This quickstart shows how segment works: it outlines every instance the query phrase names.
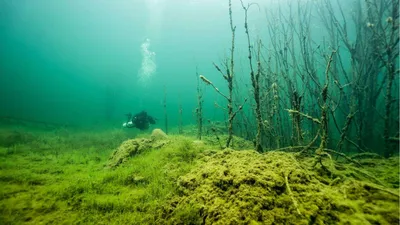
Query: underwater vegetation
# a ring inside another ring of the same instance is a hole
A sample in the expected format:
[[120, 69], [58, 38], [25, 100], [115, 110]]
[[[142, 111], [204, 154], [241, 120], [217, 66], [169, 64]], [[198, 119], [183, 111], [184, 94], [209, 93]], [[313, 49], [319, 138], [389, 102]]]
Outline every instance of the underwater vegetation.
[[[201, 142], [193, 136], [168, 135], [157, 129], [150, 134], [143, 134], [134, 139], [129, 139], [122, 129], [101, 132], [53, 131], [32, 132], [28, 129], [1, 129], [0, 137], [19, 134], [12, 145], [8, 142], [0, 142], [0, 224], [211, 224], [397, 224], [399, 220], [399, 157], [385, 158], [366, 155], [353, 157], [348, 160], [325, 158], [321, 159], [292, 152], [274, 151], [259, 153], [248, 148], [253, 144], [233, 135], [233, 143], [242, 143], [244, 150], [237, 144], [235, 149], [220, 150], [218, 142], [213, 136], [205, 136]], [[183, 128], [196, 134], [197, 128], [192, 126]]]
[[[96, 130], [55, 125], [51, 127], [34, 129], [19, 121], [10, 121], [0, 118], [0, 224], [297, 224], [400, 224], [399, 113], [399, 0], [351, 0], [353, 10], [350, 14], [340, 0], [290, 1], [283, 3], [275, 10], [265, 9], [267, 32], [265, 37], [252, 34], [250, 17], [253, 10], [263, 11], [257, 3], [228, 0], [228, 8], [226, 18], [229, 23], [229, 50], [221, 62], [212, 62], [217, 76], [201, 70], [201, 64], [196, 69], [196, 104], [193, 125], [184, 125], [182, 121], [183, 105], [179, 106], [177, 126], [169, 127], [167, 87], [164, 87], [164, 98], [159, 100], [164, 110], [164, 119], [154, 118], [143, 111], [135, 115], [129, 114], [124, 127]], [[150, 38], [141, 45], [142, 62], [138, 80], [147, 85], [159, 68], [155, 65], [155, 54], [150, 48]], [[220, 97], [213, 105], [224, 114], [224, 119], [214, 120], [207, 118], [205, 104], [214, 100], [205, 97], [208, 90]], [[315, 35], [314, 18], [318, 18], [318, 28], [326, 33], [322, 38]], [[240, 46], [245, 45], [244, 61], [240, 60]], [[237, 5], [243, 14], [239, 15], [231, 8]], [[238, 35], [244, 35], [244, 43], [238, 43]], [[247, 76], [248, 86], [243, 80]]]
[[[23, 131], [19, 127], [20, 136], [32, 137], [29, 142], [19, 138], [11, 147], [6, 147], [2, 142], [0, 149], [0, 181], [1, 185], [0, 194], [0, 224], [17, 224], [21, 223], [36, 224], [40, 223], [51, 224], [65, 223], [70, 224], [82, 223], [87, 224], [112, 224], [116, 223], [133, 224], [149, 223], [154, 220], [153, 212], [164, 199], [174, 192], [175, 180], [188, 171], [197, 153], [201, 151], [202, 146], [196, 147], [189, 138], [182, 137], [170, 138], [171, 144], [162, 148], [155, 146], [141, 148], [143, 151], [135, 155], [131, 155], [132, 159], [115, 168], [109, 168], [113, 163], [113, 150], [123, 149], [126, 145], [127, 135], [121, 130], [109, 131], [97, 133], [77, 132], [63, 130], [63, 132], [35, 132]], [[162, 143], [162, 135], [156, 132], [147, 140]], [[2, 137], [14, 133], [14, 131], [2, 129], [0, 133]]]
[[[221, 148], [230, 148], [233, 134], [254, 142], [254, 149], [260, 153], [278, 149], [316, 155], [316, 157], [342, 157], [347, 158], [346, 154], [377, 154], [387, 158], [398, 154], [399, 142], [399, 70], [398, 66], [399, 46], [399, 1], [393, 0], [365, 1], [351, 1], [352, 10], [349, 16], [340, 1], [290, 1], [279, 5], [277, 10], [266, 10], [268, 37], [253, 37], [250, 29], [249, 14], [252, 9], [260, 6], [256, 4], [229, 0], [228, 18], [231, 35], [231, 46], [226, 57], [219, 63], [213, 63], [216, 70], [226, 83], [226, 88], [218, 87], [211, 78], [196, 71], [198, 76], [197, 93], [198, 98], [196, 111], [198, 128], [198, 138], [201, 138], [203, 122], [203, 104], [208, 100], [203, 98], [203, 93], [206, 88], [213, 89], [225, 102], [214, 104], [225, 111], [227, 138]], [[243, 43], [237, 43], [236, 36], [238, 36], [237, 25], [243, 23], [248, 67], [240, 66], [241, 74], [237, 70], [238, 53], [235, 46]], [[322, 39], [314, 37], [315, 18], [321, 19], [316, 24], [327, 33]], [[250, 85], [243, 87], [236, 77], [248, 73]], [[232, 12], [232, 4], [240, 4], [243, 13], [242, 17]]]

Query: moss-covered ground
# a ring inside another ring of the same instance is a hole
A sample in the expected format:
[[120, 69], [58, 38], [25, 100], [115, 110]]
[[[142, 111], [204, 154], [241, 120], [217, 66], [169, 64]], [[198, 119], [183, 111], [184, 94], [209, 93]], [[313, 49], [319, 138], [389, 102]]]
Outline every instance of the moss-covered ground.
[[[28, 131], [24, 129], [6, 128], [0, 130], [0, 224], [399, 224], [399, 158], [383, 159], [357, 159], [362, 166], [325, 157], [321, 163], [314, 164], [314, 157], [299, 157], [292, 153], [280, 152], [257, 153], [251, 150], [221, 150], [212, 137], [207, 137], [203, 143], [190, 137], [171, 135], [160, 144], [156, 144], [149, 134], [133, 135], [123, 130], [114, 130], [95, 132], [61, 130], [51, 131]], [[115, 165], [113, 156], [132, 142], [137, 146], [134, 154], [122, 154], [128, 158]], [[248, 146], [243, 140], [235, 139], [242, 146]], [[151, 143], [144, 147], [140, 143]]]

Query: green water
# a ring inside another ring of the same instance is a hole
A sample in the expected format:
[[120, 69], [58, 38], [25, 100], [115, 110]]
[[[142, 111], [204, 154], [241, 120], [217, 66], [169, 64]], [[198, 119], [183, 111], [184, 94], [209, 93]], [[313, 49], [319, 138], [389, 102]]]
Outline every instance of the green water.
[[[329, 224], [399, 224], [399, 0], [262, 0], [256, 1], [220, 0], [140, 0], [98, 1], [0, 0], [0, 224]], [[144, 110], [157, 121], [149, 129], [123, 128], [127, 113], [135, 114]], [[153, 129], [162, 129], [169, 137], [158, 140]]]
[[[123, 1], [114, 3], [109, 1], [60, 1], [56, 2], [48, 1], [23, 2], [1, 1], [1, 66], [2, 70], [1, 83], [2, 106], [1, 116], [9, 116], [77, 125], [100, 124], [109, 122], [110, 126], [119, 126], [125, 118], [124, 114], [130, 111], [134, 113], [143, 109], [147, 110], [157, 117], [163, 118], [162, 100], [165, 86], [167, 90], [168, 102], [168, 112], [171, 118], [171, 124], [176, 123], [179, 100], [185, 109], [184, 118], [185, 123], [192, 123], [192, 110], [195, 106], [196, 65], [202, 68], [202, 72], [216, 75], [211, 63], [218, 60], [228, 46], [226, 41], [229, 36], [227, 31], [226, 4], [219, 4], [212, 8], [210, 3], [180, 1], [173, 4], [163, 1]], [[155, 62], [157, 68], [146, 85], [139, 82], [139, 73], [142, 61], [141, 46], [147, 38], [151, 40], [150, 50], [156, 53]], [[215, 95], [210, 91], [210, 96]]]

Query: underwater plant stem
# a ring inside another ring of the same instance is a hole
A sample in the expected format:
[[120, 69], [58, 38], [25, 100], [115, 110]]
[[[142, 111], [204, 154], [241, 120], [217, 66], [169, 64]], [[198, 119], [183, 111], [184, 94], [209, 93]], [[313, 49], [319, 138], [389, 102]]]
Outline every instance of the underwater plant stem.
[[362, 152], [366, 152], [366, 150], [362, 149], [358, 144], [351, 140], [347, 137], [345, 137], [345, 140], [354, 146], [360, 151]]
[[328, 114], [327, 112], [328, 108], [327, 99], [328, 95], [329, 79], [329, 73], [332, 61], [333, 61], [333, 56], [336, 52], [337, 51], [333, 50], [328, 60], [325, 72], [325, 84], [322, 90], [321, 95], [323, 104], [321, 108], [321, 116], [320, 120], [321, 122], [320, 126], [322, 135], [321, 136], [321, 140], [319, 150], [322, 150], [326, 148], [328, 144]]
[[324, 151], [327, 152], [339, 155], [340, 156], [353, 163], [359, 166], [363, 166], [360, 163], [349, 157], [343, 153], [335, 151], [336, 150], [326, 149], [325, 147]]
[[228, 138], [226, 143], [226, 147], [227, 149], [230, 145], [231, 140], [232, 142], [233, 134], [233, 129], [232, 131], [233, 125], [233, 121], [237, 114], [237, 113], [243, 109], [243, 105], [247, 102], [248, 99], [247, 98], [243, 101], [245, 102], [234, 112], [229, 113], [228, 126]]
[[203, 103], [202, 94], [202, 90], [200, 87], [200, 83], [198, 71], [198, 69], [196, 66], [197, 87], [197, 106], [196, 113], [198, 130], [197, 135], [197, 137], [200, 141], [202, 138], [203, 121], [202, 110]]
[[389, 65], [388, 76], [388, 81], [386, 90], [385, 103], [385, 118], [384, 122], [385, 126], [384, 131], [385, 147], [384, 152], [384, 156], [387, 157], [391, 156], [391, 143], [389, 135], [390, 133], [390, 124], [391, 126], [390, 119], [391, 110], [392, 96], [392, 88], [394, 77], [394, 65]]
[[[357, 172], [361, 174], [366, 177], [370, 178], [371, 179], [376, 183], [384, 187], [386, 187], [386, 185], [381, 181], [377, 178], [372, 175], [371, 175], [365, 171], [360, 169], [356, 167], [353, 167], [352, 169]], [[385, 189], [380, 189], [383, 190]], [[388, 192], [391, 193], [393, 192]], [[398, 197], [398, 194], [397, 195]]]
[[286, 109], [289, 113], [296, 114], [302, 115], [301, 116], [306, 118], [315, 123], [320, 124], [321, 124], [321, 121], [320, 120], [309, 115], [298, 111], [297, 110], [287, 109]]
[[387, 157], [391, 156], [392, 153], [390, 137], [390, 130], [391, 122], [390, 118], [391, 114], [392, 96], [392, 90], [393, 82], [395, 75], [395, 60], [393, 60], [392, 50], [389, 47], [386, 52], [388, 60], [387, 65], [387, 83], [385, 99], [385, 107], [384, 126], [385, 124], [384, 131], [385, 147], [384, 152], [384, 156]]
[[[293, 139], [292, 137], [293, 140], [296, 139], [297, 144], [300, 145], [303, 139], [302, 131], [301, 126], [301, 115], [299, 114], [292, 114], [292, 121], [293, 121], [292, 125], [293, 135], [292, 133]], [[292, 92], [292, 105], [295, 110], [300, 111], [301, 109], [301, 104], [302, 96], [299, 96], [298, 92], [295, 90], [293, 91]], [[296, 133], [296, 137], [294, 137], [294, 133]]]
[[316, 141], [318, 139], [320, 132], [320, 130], [318, 130], [317, 133], [311, 142], [306, 146], [298, 153], [299, 155], [303, 154], [303, 153], [308, 151]]
[[233, 120], [235, 116], [236, 116], [238, 112], [242, 110], [244, 105], [247, 101], [249, 99], [246, 98], [243, 103], [243, 104], [239, 106], [237, 110], [232, 114], [232, 120]]
[[256, 150], [259, 152], [263, 152], [262, 141], [262, 127], [263, 129], [262, 121], [261, 110], [260, 93], [260, 89], [259, 80], [261, 72], [261, 59], [260, 55], [261, 49], [260, 50], [261, 45], [261, 41], [260, 39], [258, 44], [257, 63], [257, 72], [255, 76], [254, 94], [254, 98], [256, 103], [256, 109], [255, 107], [256, 113], [257, 126], [256, 143]]
[[227, 96], [220, 91], [213, 83], [202, 75], [199, 76], [202, 81], [208, 85], [212, 86], [216, 92], [222, 96], [228, 101], [229, 101], [229, 100], [228, 96]]
[[228, 131], [228, 138], [226, 144], [227, 149], [230, 145], [231, 141], [233, 137], [233, 121], [234, 117], [233, 112], [233, 87], [234, 67], [234, 59], [235, 39], [235, 34], [236, 26], [233, 25], [232, 10], [232, 4], [231, 0], [229, 0], [229, 10], [230, 26], [232, 35], [231, 46], [231, 51], [229, 70], [228, 68], [228, 73], [226, 76], [228, 83], [229, 94], [229, 98], [227, 98], [228, 102], [228, 107], [227, 105], [229, 118]]
[[393, 99], [392, 92], [393, 82], [395, 78], [397, 61], [398, 59], [398, 44], [400, 39], [398, 34], [399, 26], [399, 1], [393, 1], [388, 4], [390, 9], [390, 17], [386, 19], [389, 27], [388, 31], [383, 30], [379, 33], [375, 33], [376, 36], [382, 36], [381, 41], [384, 47], [384, 52], [379, 56], [383, 64], [386, 68], [386, 74], [387, 72], [386, 81], [385, 106], [384, 125], [384, 130], [383, 135], [385, 144], [384, 153], [384, 157], [390, 157], [393, 153], [392, 145], [390, 138], [391, 123], [392, 97]]
[[256, 136], [255, 147], [256, 151], [260, 152], [264, 151], [261, 144], [262, 142], [261, 138], [262, 128], [262, 121], [260, 101], [260, 91], [259, 78], [261, 73], [260, 50], [261, 43], [260, 39], [258, 43], [257, 64], [258, 66], [257, 73], [255, 73], [253, 68], [251, 47], [250, 36], [248, 28], [248, 10], [252, 4], [248, 4], [248, 7], [244, 6], [244, 4], [242, 0], [241, 0], [241, 4], [244, 11], [244, 15], [245, 19], [244, 24], [245, 32], [247, 37], [248, 49], [248, 56], [250, 72], [250, 76], [253, 89], [253, 96], [256, 104], [255, 108], [255, 112], [257, 124], [257, 132]]
[[288, 179], [289, 173], [285, 173], [285, 182], [287, 189], [289, 195], [292, 201], [294, 206], [295, 206], [296, 210], [296, 212], [300, 215], [302, 215], [298, 207], [298, 204], [295, 198], [294, 197], [289, 184]]
[[354, 112], [354, 105], [353, 105], [350, 111], [350, 112], [346, 118], [346, 121], [344, 126], [341, 131], [341, 134], [340, 139], [338, 143], [336, 148], [337, 148], [340, 153], [342, 148], [343, 145], [342, 145], [346, 137], [346, 134], [348, 130], [356, 112]]

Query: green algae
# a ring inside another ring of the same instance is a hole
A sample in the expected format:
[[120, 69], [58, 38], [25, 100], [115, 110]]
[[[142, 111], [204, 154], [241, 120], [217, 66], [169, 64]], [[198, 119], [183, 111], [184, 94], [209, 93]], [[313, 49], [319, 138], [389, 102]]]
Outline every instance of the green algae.
[[[119, 131], [113, 131], [101, 133], [78, 133], [64, 130], [60, 132], [40, 133], [28, 133], [34, 137], [27, 142], [17, 141], [10, 147], [0, 146], [0, 224], [7, 224], [271, 224], [397, 224], [399, 220], [398, 178], [399, 170], [398, 158], [384, 159], [363, 158], [358, 161], [364, 167], [324, 158], [322, 164], [317, 164], [313, 167], [315, 161], [313, 157], [298, 158], [294, 153], [272, 152], [262, 154], [249, 150], [220, 150], [217, 143], [210, 144], [206, 137], [204, 141], [198, 141], [188, 137], [172, 135], [166, 137], [162, 134], [152, 135], [144, 135], [140, 138], [132, 139]], [[111, 155], [120, 147], [144, 138], [148, 144], [143, 150], [124, 158], [124, 162], [110, 170], [105, 168]]]
[[132, 157], [143, 152], [152, 148], [152, 144], [150, 139], [141, 138], [139, 139], [133, 139], [125, 141], [114, 151], [110, 157], [109, 162], [107, 166], [110, 168], [114, 168], [127, 161]]
[[[382, 187], [372, 184], [367, 180], [358, 180], [350, 177], [332, 186], [324, 175], [319, 174], [319, 170], [310, 166], [312, 161], [299, 161], [292, 153], [272, 152], [262, 154], [252, 151], [236, 151], [226, 150], [213, 155], [204, 157], [203, 164], [178, 180], [179, 195], [172, 198], [169, 205], [160, 210], [161, 223], [172, 224], [187, 224], [187, 219], [192, 218], [194, 224], [330, 224], [393, 224], [399, 220], [398, 196], [392, 194]], [[288, 177], [292, 193], [288, 193], [284, 176]], [[187, 212], [192, 212], [194, 216], [188, 217]], [[292, 200], [296, 200], [297, 204]]]
[[174, 193], [178, 177], [187, 173], [193, 166], [195, 158], [206, 146], [194, 144], [192, 139], [177, 136], [170, 137], [167, 141], [171, 144], [165, 144], [165, 139], [158, 134], [146, 138], [154, 143], [158, 142], [156, 148], [149, 148], [112, 170], [105, 169], [104, 165], [108, 163], [108, 159], [112, 152], [120, 146], [129, 137], [118, 131], [111, 131], [103, 133], [77, 133], [64, 131], [62, 134], [53, 132], [33, 133], [35, 141], [27, 143], [14, 143], [15, 151], [10, 152], [7, 147], [0, 147], [0, 203], [0, 224], [7, 224], [102, 224], [149, 224], [155, 221], [155, 209], [162, 205], [170, 194]]

